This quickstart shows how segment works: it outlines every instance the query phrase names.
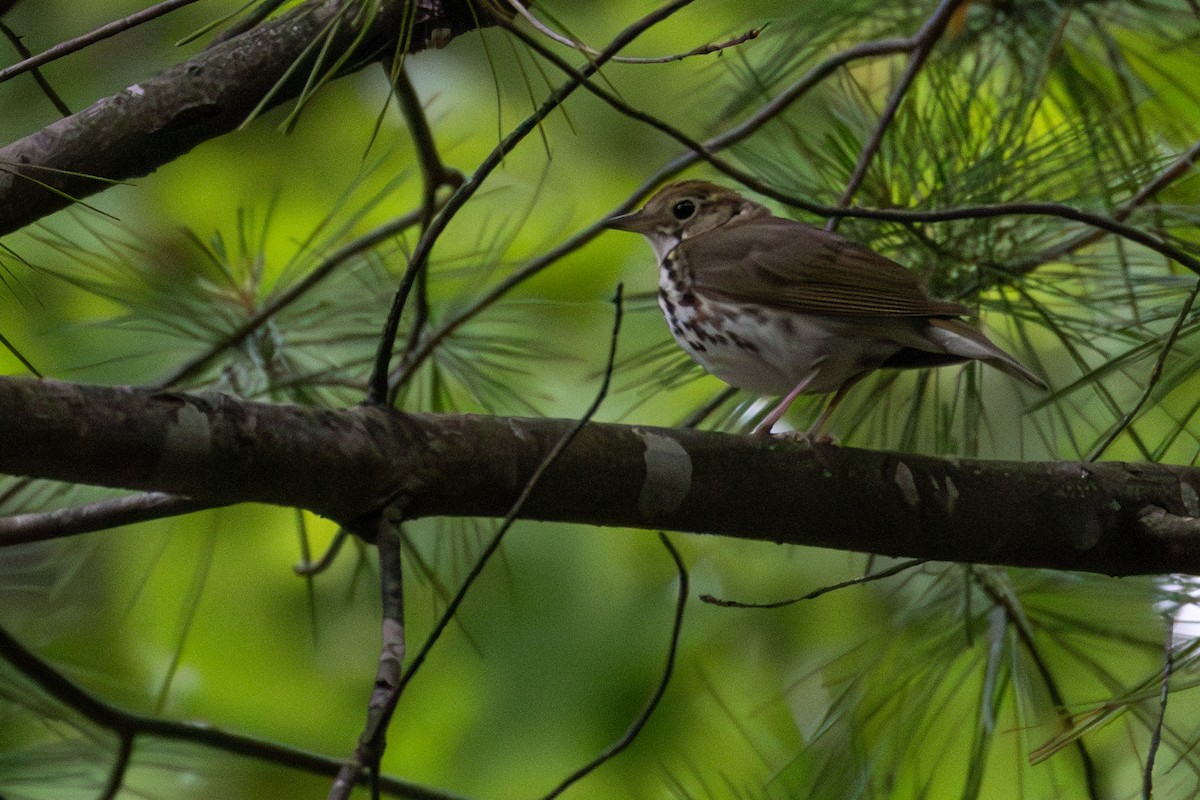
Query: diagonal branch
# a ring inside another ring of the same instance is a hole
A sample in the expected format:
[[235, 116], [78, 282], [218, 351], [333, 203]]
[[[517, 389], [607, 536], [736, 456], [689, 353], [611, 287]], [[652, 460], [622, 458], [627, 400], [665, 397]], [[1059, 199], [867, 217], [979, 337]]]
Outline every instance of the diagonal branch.
[[[293, 10], [84, 109], [0, 149], [0, 235], [7, 234], [122, 180], [143, 176], [210, 139], [233, 131], [254, 113], [300, 96], [312, 71], [322, 69], [319, 51], [339, 56], [353, 52], [335, 75], [345, 75], [394, 52], [396, 33], [405, 28], [406, 14], [417, 13], [407, 43], [411, 51], [420, 50], [477, 27], [469, 0], [412, 6], [402, 0], [382, 0], [373, 4], [359, 0], [309, 0]], [[324, 48], [312, 47], [323, 35], [328, 37]]]
[[[186, 743], [218, 751], [252, 758], [262, 762], [319, 775], [334, 777], [342, 766], [340, 760], [299, 748], [287, 746], [221, 729], [208, 724], [167, 720], [128, 711], [96, 697], [55, 669], [5, 630], [0, 627], [0, 659], [38, 686], [40, 690], [96, 725], [117, 735], [122, 748], [141, 737]], [[460, 795], [389, 776], [380, 780], [381, 787], [390, 794], [415, 800], [465, 800]], [[110, 780], [117, 781], [122, 775], [120, 750]]]
[[[46, 97], [63, 116], [68, 116], [72, 112], [46, 78], [41, 70], [35, 67], [30, 70], [33, 78]], [[10, 42], [14, 48], [22, 58], [28, 58], [32, 54], [24, 44], [20, 36], [5, 24], [0, 21], [0, 31]]]
[[0, 70], [0, 82], [4, 82], [25, 72], [35, 71], [40, 67], [71, 54], [80, 51], [93, 44], [145, 23], [197, 1], [195, 0], [166, 0], [155, 5], [107, 24], [87, 33], [56, 45], [36, 55], [22, 52], [22, 61]]
[[[914, 223], [1012, 215], [1045, 215], [1090, 225], [1094, 230], [1080, 234], [1079, 247], [1110, 233], [1135, 241], [1200, 273], [1200, 262], [1183, 250], [1123, 221], [1137, 204], [1186, 172], [1200, 151], [1199, 142], [1174, 165], [1136, 195], [1134, 199], [1111, 217], [1058, 203], [1010, 203], [931, 210], [862, 209], [827, 206], [776, 189], [718, 156], [717, 152], [747, 138], [839, 68], [858, 60], [914, 51], [921, 44], [920, 33], [908, 38], [887, 38], [855, 45], [825, 59], [748, 119], [701, 143], [655, 116], [634, 107], [584, 77], [577, 70], [518, 26], [507, 24], [506, 29], [565, 73], [580, 80], [582, 87], [624, 115], [644, 123], [683, 144], [688, 150], [647, 178], [613, 213], [624, 213], [661, 182], [702, 161], [760, 194], [820, 216], [838, 218], [846, 216]], [[446, 338], [527, 280], [583, 246], [606, 229], [601, 219], [510, 274], [461, 312], [430, 333], [392, 375], [390, 384], [401, 385]], [[1039, 256], [1033, 267], [1050, 258]]]
[[[838, 201], [839, 207], [848, 207], [864, 178], [874, 157], [882, 143], [883, 137], [894, 118], [902, 101], [945, 29], [951, 17], [963, 3], [963, 0], [942, 0], [933, 14], [916, 34], [917, 46], [913, 49], [904, 72], [891, 93], [877, 123], [860, 153], [848, 183]], [[835, 231], [841, 218], [834, 216], [827, 219], [826, 230]]]
[[214, 504], [194, 501], [184, 497], [154, 492], [149, 492], [95, 502], [81, 506], [38, 513], [29, 513], [0, 518], [0, 547], [73, 536], [140, 522], [185, 514], [212, 508]]
[[678, 577], [679, 585], [673, 621], [665, 663], [658, 682], [642, 711], [619, 738], [588, 762], [575, 770], [544, 796], [542, 800], [552, 800], [604, 764], [618, 755], [630, 746], [648, 722], [664, 696], [673, 676], [689, 591], [689, 574], [677, 549], [666, 534], [659, 532], [659, 539], [674, 562]]
[[373, 536], [379, 555], [382, 604], [382, 643], [373, 690], [368, 705], [367, 719], [352, 757], [345, 762], [331, 786], [328, 796], [329, 800], [348, 800], [356, 784], [365, 776], [370, 783], [373, 796], [378, 796], [380, 775], [379, 768], [385, 750], [387, 729], [401, 694], [402, 686], [400, 682], [405, 654], [405, 630], [400, 520], [389, 513], [381, 512], [375, 515]]
[[[1190, 147], [1151, 181], [1143, 186], [1113, 212], [1112, 219], [1123, 223], [1135, 211], [1168, 186], [1191, 172], [1200, 158], [1200, 140]], [[1105, 230], [1098, 228], [1082, 232], [1027, 258], [1005, 264], [1004, 271], [1010, 274], [1018, 274], [1030, 272], [1043, 264], [1066, 256], [1101, 240], [1106, 234]]]
[[392, 403], [397, 386], [389, 386], [390, 367], [401, 316], [418, 275], [422, 273], [435, 243], [450, 221], [512, 150], [589, 77], [623, 48], [651, 27], [667, 18], [694, 0], [671, 0], [622, 29], [596, 58], [554, 90], [534, 112], [514, 128], [483, 160], [472, 175], [457, 189], [423, 232], [414, 249], [407, 268], [396, 291], [380, 339], [370, 380], [367, 401], [374, 404]]

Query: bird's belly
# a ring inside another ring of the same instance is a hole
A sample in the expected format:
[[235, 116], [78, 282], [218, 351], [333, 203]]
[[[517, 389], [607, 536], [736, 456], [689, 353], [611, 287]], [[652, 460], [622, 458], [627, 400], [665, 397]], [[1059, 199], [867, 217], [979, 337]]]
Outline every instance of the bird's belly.
[[879, 327], [889, 327], [892, 321], [873, 320], [875, 336], [863, 336], [863, 321], [850, 317], [834, 317], [788, 313], [763, 308], [748, 312], [737, 306], [709, 301], [689, 306], [661, 302], [674, 337], [681, 347], [710, 373], [736, 387], [764, 394], [785, 394], [811, 375], [806, 393], [831, 393], [855, 376], [876, 367], [903, 347], [913, 334], [908, 320], [895, 320], [896, 336], [879, 336]]

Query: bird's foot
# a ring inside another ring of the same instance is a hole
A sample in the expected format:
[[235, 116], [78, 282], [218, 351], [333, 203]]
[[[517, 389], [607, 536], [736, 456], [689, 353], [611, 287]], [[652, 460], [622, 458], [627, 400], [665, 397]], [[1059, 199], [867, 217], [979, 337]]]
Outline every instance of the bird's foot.
[[837, 446], [838, 442], [832, 435], [824, 433], [819, 433], [812, 431], [788, 431], [775, 434], [773, 434], [774, 438], [791, 441], [806, 443], [812, 445]]
[[810, 429], [806, 431], [791, 430], [772, 433], [769, 427], [761, 424], [752, 431], [751, 435], [756, 437], [798, 442], [814, 445], [837, 446], [838, 442], [833, 436]]

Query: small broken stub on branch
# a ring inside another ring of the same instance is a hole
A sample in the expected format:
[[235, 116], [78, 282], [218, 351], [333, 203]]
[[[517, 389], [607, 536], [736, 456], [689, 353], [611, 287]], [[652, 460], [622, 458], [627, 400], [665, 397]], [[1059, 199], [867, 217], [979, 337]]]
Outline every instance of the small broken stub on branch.
[[510, 19], [515, 12], [505, 3], [493, 2], [474, 3], [470, 0], [417, 0], [413, 7], [412, 29], [413, 43], [412, 51], [443, 48], [458, 35], [492, 23], [495, 18]]

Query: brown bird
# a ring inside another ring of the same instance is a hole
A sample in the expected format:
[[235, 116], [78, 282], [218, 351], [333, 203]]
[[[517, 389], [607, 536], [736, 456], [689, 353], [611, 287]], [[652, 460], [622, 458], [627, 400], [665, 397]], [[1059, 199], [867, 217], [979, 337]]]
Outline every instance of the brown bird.
[[805, 436], [814, 438], [851, 386], [876, 369], [937, 367], [979, 360], [1040, 389], [1047, 388], [1044, 381], [959, 317], [970, 312], [966, 306], [929, 296], [915, 275], [901, 265], [841, 235], [770, 214], [769, 209], [729, 189], [705, 181], [691, 180], [665, 186], [639, 211], [610, 219], [607, 227], [639, 233], [647, 238], [660, 264], [659, 301], [674, 338], [690, 356], [712, 374], [735, 387], [784, 398], [753, 431], [766, 435], [800, 393], [834, 393], [832, 398]]

